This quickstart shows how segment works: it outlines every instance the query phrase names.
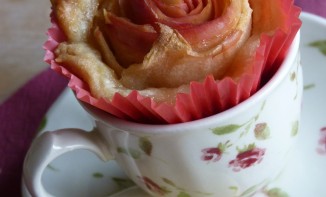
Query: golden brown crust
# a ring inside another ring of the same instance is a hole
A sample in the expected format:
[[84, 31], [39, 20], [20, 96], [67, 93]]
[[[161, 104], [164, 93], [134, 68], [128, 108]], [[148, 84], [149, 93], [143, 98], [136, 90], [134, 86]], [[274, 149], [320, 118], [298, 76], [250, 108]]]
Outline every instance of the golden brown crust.
[[56, 62], [62, 64], [71, 72], [82, 79], [83, 81], [87, 81], [92, 93], [97, 97], [111, 98], [115, 92], [118, 92], [124, 89], [116, 79], [116, 74], [115, 76], [114, 71], [107, 66], [101, 61], [100, 54], [86, 44], [81, 42], [71, 44], [64, 42], [59, 45], [55, 52], [57, 55]]
[[50, 0], [54, 8], [56, 16], [61, 27], [67, 37], [69, 41], [75, 42], [86, 41], [89, 35], [91, 30], [94, 17], [97, 13], [97, 9], [99, 5], [99, 0]]
[[221, 78], [226, 70], [228, 64], [237, 51], [244, 43], [250, 35], [251, 23], [251, 11], [248, 0], [242, 0], [240, 4], [237, 0], [230, 1], [232, 6], [237, 10], [241, 10], [241, 14], [237, 14], [238, 18], [230, 19], [230, 29], [225, 37], [229, 41], [218, 43], [217, 45], [204, 50], [198, 51], [185, 40], [179, 32], [165, 25], [161, 24], [154, 28], [153, 26], [150, 32], [147, 27], [143, 26], [144, 32], [151, 33], [157, 33], [158, 37], [150, 50], [144, 57], [143, 61], [138, 63], [134, 63], [126, 67], [121, 66], [114, 56], [117, 51], [112, 50], [110, 40], [105, 37], [106, 31], [105, 27], [110, 21], [104, 17], [104, 12], [111, 12], [115, 14], [126, 15], [117, 9], [118, 4], [118, 0], [106, 1], [102, 2], [99, 0], [51, 0], [53, 5], [55, 14], [61, 29], [67, 37], [67, 42], [61, 43], [55, 53], [57, 62], [63, 65], [71, 72], [88, 84], [92, 94], [96, 97], [111, 100], [115, 92], [125, 96], [134, 89], [139, 90], [140, 95], [153, 97], [156, 101], [173, 103], [177, 92], [189, 92], [189, 82], [194, 81], [202, 81], [206, 76], [211, 74], [217, 78]]

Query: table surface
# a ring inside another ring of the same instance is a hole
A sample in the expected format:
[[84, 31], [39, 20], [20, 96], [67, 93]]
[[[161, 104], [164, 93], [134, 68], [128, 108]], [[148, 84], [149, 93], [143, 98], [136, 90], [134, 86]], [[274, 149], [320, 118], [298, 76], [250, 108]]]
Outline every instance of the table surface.
[[43, 60], [44, 50], [43, 52], [42, 45], [46, 39], [45, 33], [50, 24], [49, 20], [50, 6], [50, 0], [2, 0], [0, 8], [0, 87], [0, 104], [16, 90], [38, 73], [43, 70], [48, 66]]

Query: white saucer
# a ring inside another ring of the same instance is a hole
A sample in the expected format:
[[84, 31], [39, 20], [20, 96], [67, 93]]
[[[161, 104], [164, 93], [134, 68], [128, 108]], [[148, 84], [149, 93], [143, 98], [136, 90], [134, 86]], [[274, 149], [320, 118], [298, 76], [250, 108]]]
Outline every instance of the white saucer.
[[[315, 47], [309, 46], [310, 43], [320, 40], [326, 40], [326, 20], [310, 14], [304, 13], [300, 16], [303, 21], [303, 26], [301, 30], [301, 52], [305, 86], [301, 127], [297, 146], [293, 153], [289, 163], [284, 172], [277, 181], [267, 187], [265, 191], [255, 196], [268, 196], [266, 191], [283, 191], [285, 195], [280, 195], [276, 197], [306, 197], [310, 196], [319, 197], [326, 197], [326, 191], [325, 182], [326, 174], [326, 131], [322, 132], [322, 128], [326, 128], [326, 55], [324, 55]], [[90, 153], [85, 151], [76, 151], [65, 155], [55, 160], [45, 171], [43, 175], [43, 182], [47, 190], [53, 195], [63, 197], [88, 197], [102, 196], [121, 197], [123, 196], [144, 197], [148, 196], [130, 182], [114, 161], [107, 163], [101, 162], [97, 157]], [[60, 128], [71, 127], [82, 128], [87, 130], [91, 130], [92, 124], [87, 115], [75, 100], [71, 91], [67, 89], [60, 97], [46, 115], [46, 126], [41, 130], [55, 130]], [[23, 197], [30, 197], [24, 185], [23, 184]], [[323, 138], [324, 144], [318, 142]]]

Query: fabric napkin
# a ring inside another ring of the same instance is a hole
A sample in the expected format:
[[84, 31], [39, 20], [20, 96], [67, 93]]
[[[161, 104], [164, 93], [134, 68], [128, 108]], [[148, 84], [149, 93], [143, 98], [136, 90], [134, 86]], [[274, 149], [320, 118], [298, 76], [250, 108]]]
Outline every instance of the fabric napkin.
[[326, 1], [324, 0], [295, 0], [296, 5], [300, 6], [303, 10], [303, 11], [312, 13], [323, 17], [326, 18]]
[[[21, 185], [22, 167], [25, 155], [33, 139], [44, 116], [53, 103], [67, 85], [67, 80], [49, 69], [46, 69], [21, 88], [1, 105], [0, 106], [0, 196], [21, 197]], [[303, 8], [303, 11], [314, 13], [321, 16], [326, 17], [326, 0], [295, 0], [297, 5]]]
[[17, 197], [21, 196], [22, 165], [27, 151], [40, 125], [42, 119], [49, 108], [67, 85], [67, 80], [61, 76], [49, 69], [47, 69], [31, 80], [14, 94], [0, 106], [0, 196]]

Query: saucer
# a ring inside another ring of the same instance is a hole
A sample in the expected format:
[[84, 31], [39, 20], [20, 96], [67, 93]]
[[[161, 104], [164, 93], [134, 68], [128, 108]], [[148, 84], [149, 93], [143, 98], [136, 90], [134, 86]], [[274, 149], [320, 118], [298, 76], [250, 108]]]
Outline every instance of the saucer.
[[[324, 53], [326, 53], [326, 20], [311, 14], [306, 13], [302, 13], [301, 17], [303, 24], [301, 31], [301, 42], [300, 46], [304, 78], [304, 90], [302, 110], [302, 118], [299, 137], [296, 145], [284, 171], [277, 179], [261, 191], [256, 194], [255, 197], [305, 197], [313, 195], [315, 197], [326, 197], [326, 188], [324, 184], [326, 176], [326, 74], [326, 54], [321, 53], [324, 46]], [[78, 150], [64, 155], [53, 161], [46, 169], [42, 178], [43, 183], [48, 192], [55, 196], [66, 197], [78, 196], [79, 197], [99, 196], [122, 197], [146, 197], [148, 196], [132, 183], [113, 160], [107, 163], [103, 162], [90, 152]], [[87, 130], [91, 130], [93, 125], [88, 116], [75, 99], [71, 90], [66, 89], [54, 104], [48, 112], [43, 122], [43, 127], [40, 132], [47, 130], [48, 131], [69, 127], [81, 128]], [[24, 197], [30, 196], [23, 182], [22, 190]]]

